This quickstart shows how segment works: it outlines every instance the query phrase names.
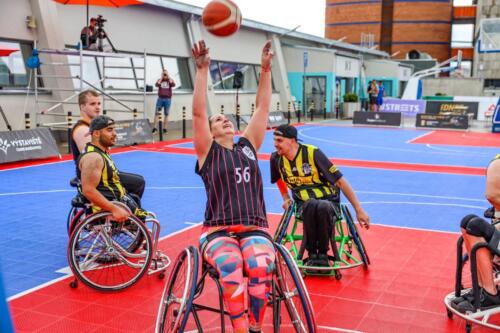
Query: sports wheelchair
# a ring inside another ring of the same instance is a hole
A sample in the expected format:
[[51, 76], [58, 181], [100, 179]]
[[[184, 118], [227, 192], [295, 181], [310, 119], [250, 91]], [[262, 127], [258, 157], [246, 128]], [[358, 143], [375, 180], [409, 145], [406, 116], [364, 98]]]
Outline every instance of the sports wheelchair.
[[[79, 281], [92, 288], [102, 291], [116, 291], [127, 288], [136, 282], [148, 271], [149, 275], [159, 272], [159, 279], [164, 278], [166, 269], [170, 264], [170, 258], [157, 249], [157, 245], [160, 232], [160, 224], [153, 213], [149, 213], [143, 220], [133, 215], [129, 207], [122, 202], [112, 202], [130, 212], [130, 217], [124, 222], [113, 221], [111, 212], [101, 211], [91, 214], [91, 204], [79, 193], [72, 201], [72, 206], [68, 218], [68, 232], [70, 236], [67, 252], [68, 261], [75, 278], [70, 283], [71, 288], [76, 288]], [[147, 226], [151, 225], [151, 231]]]
[[274, 241], [287, 247], [291, 253], [298, 267], [304, 275], [322, 275], [330, 276], [334, 275], [337, 280], [342, 279], [341, 269], [346, 269], [361, 266], [367, 269], [370, 262], [366, 249], [347, 205], [341, 204], [339, 206], [338, 216], [333, 227], [335, 232], [330, 239], [330, 246], [332, 254], [328, 256], [330, 263], [329, 267], [310, 265], [309, 258], [304, 256], [306, 241], [305, 236], [300, 232], [299, 227], [302, 221], [297, 213], [297, 206], [295, 202], [288, 207], [282, 216], [274, 236]]
[[[477, 251], [482, 248], [488, 248], [494, 256], [500, 256], [500, 249], [494, 248], [485, 242], [478, 243], [473, 246], [469, 254], [463, 254], [463, 246], [464, 240], [462, 235], [457, 242], [457, 257], [455, 283], [455, 290], [449, 294], [445, 296], [444, 301], [447, 311], [447, 316], [451, 319], [454, 314], [466, 320], [466, 325], [465, 329], [467, 333], [471, 332], [472, 328], [472, 323], [494, 329], [500, 330], [500, 326], [498, 320], [492, 321], [492, 317], [500, 313], [500, 307], [485, 309], [481, 309], [480, 304], [480, 288], [478, 279], [477, 264]], [[472, 304], [474, 311], [462, 313], [453, 307], [452, 303], [455, 298], [463, 296], [468, 294], [472, 294], [473, 300]], [[470, 259], [470, 267], [472, 284], [472, 288], [464, 288], [462, 281], [462, 274], [464, 265]], [[495, 276], [495, 282], [498, 286], [500, 282], [500, 266], [497, 262], [493, 261], [493, 269]], [[484, 212], [485, 218], [491, 218], [493, 226], [500, 222], [493, 218], [494, 209], [490, 208]]]
[[[203, 333], [200, 311], [207, 311], [217, 313], [220, 317], [220, 332], [225, 332], [225, 316], [229, 314], [224, 308], [221, 286], [216, 269], [203, 260], [201, 264], [201, 273], [199, 277], [200, 255], [195, 247], [189, 246], [179, 254], [174, 264], [160, 302], [155, 333], [174, 332], [184, 332], [189, 316], [192, 315], [198, 333]], [[313, 309], [306, 287], [302, 279], [300, 272], [288, 250], [281, 244], [274, 243], [276, 254], [276, 267], [271, 285], [271, 289], [267, 304], [273, 309], [273, 332], [287, 331], [302, 332], [317, 332]], [[218, 306], [209, 306], [200, 304], [199, 298], [203, 291], [207, 274], [215, 283], [218, 290]], [[286, 311], [290, 320], [289, 324], [283, 322], [282, 303], [284, 303]]]

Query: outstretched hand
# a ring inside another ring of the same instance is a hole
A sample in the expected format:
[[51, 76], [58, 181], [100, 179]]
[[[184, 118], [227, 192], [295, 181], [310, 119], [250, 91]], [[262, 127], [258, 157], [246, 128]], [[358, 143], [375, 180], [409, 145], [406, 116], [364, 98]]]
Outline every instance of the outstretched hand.
[[195, 61], [196, 66], [198, 69], [207, 68], [209, 67], [210, 61], [209, 50], [206, 46], [206, 45], [203, 39], [197, 43], [194, 44], [192, 50], [192, 54]]
[[271, 40], [267, 40], [264, 46], [262, 51], [261, 62], [261, 66], [263, 70], [270, 70], [272, 59], [274, 55], [273, 51], [271, 49]]
[[366, 228], [364, 229], [369, 229], [370, 225], [370, 220], [368, 215], [362, 208], [361, 210], [356, 212], [356, 216], [359, 223], [361, 227]]

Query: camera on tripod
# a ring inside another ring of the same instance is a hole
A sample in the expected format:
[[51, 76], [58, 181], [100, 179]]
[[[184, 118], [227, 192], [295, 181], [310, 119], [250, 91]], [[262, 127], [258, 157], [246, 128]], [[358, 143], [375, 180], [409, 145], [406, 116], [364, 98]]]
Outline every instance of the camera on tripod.
[[107, 19], [104, 19], [102, 15], [98, 15], [96, 19], [97, 23], [97, 27], [101, 29], [104, 27], [104, 22], [107, 22]]

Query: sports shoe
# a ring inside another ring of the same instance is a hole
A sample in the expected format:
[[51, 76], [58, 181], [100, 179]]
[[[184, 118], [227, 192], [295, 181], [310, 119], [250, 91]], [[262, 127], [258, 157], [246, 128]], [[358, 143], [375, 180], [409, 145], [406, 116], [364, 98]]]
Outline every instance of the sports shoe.
[[155, 133], [157, 130], [157, 128], [153, 128], [152, 131], [152, 133]]
[[305, 264], [307, 266], [316, 266], [317, 258], [318, 260], [318, 255], [316, 253], [312, 253], [311, 255], [310, 253]]
[[319, 253], [317, 257], [316, 266], [325, 267], [330, 267], [329, 259], [327, 254], [325, 253]]
[[[481, 289], [480, 294], [480, 299], [479, 306], [481, 310], [483, 310], [500, 306], [500, 293], [495, 294], [497, 295], [492, 295], [487, 292], [483, 289]], [[451, 306], [461, 313], [471, 312], [475, 312], [476, 310], [473, 305], [471, 301], [465, 300], [457, 304], [451, 304]]]
[[165, 134], [169, 132], [168, 131], [167, 129], [163, 129], [163, 133]]
[[462, 295], [458, 297], [453, 298], [451, 301], [454, 305], [458, 305], [460, 303], [464, 301], [468, 301], [472, 303], [473, 301], [473, 293], [472, 288]]

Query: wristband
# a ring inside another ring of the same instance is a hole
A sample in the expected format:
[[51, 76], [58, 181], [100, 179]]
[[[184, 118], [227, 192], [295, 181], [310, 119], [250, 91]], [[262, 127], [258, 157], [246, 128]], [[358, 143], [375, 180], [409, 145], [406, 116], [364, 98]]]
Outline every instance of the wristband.
[[268, 66], [261, 66], [261, 72], [269, 72], [271, 71], [271, 67], [270, 65]]
[[285, 183], [282, 179], [280, 179], [277, 181], [277, 185], [282, 196], [288, 194], [288, 188]]

